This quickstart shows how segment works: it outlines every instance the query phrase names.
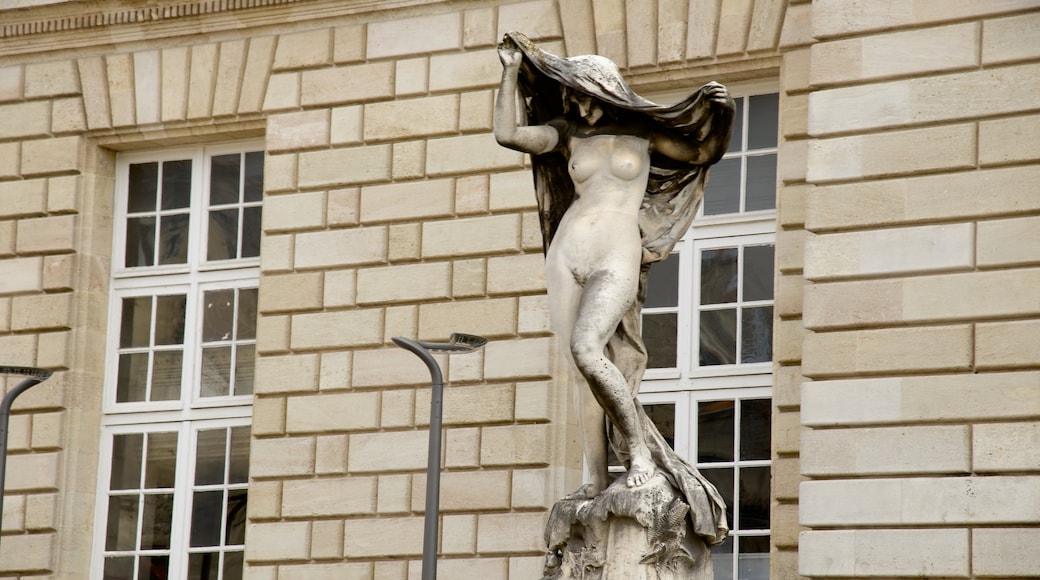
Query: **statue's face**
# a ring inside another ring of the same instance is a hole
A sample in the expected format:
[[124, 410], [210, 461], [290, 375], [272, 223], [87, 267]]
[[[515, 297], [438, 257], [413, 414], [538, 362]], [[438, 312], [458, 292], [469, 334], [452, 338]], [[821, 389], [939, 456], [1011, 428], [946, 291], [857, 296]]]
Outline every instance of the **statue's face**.
[[584, 120], [590, 125], [595, 125], [602, 117], [604, 113], [603, 109], [596, 100], [589, 96], [578, 93], [572, 93], [570, 98], [573, 103], [577, 105], [579, 113]]

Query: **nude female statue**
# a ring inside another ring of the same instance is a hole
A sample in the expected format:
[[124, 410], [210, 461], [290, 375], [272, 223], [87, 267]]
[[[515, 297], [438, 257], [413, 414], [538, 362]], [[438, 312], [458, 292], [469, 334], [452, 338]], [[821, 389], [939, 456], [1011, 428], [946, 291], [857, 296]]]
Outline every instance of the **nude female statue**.
[[[615, 432], [610, 441], [627, 466], [626, 485], [635, 488], [649, 481], [658, 469], [695, 473], [686, 478], [687, 496], [710, 497], [715, 506], [723, 505], [715, 490], [694, 469], [672, 453], [635, 398], [646, 362], [646, 352], [639, 334], [640, 311], [645, 292], [645, 277], [650, 263], [664, 258], [690, 225], [701, 198], [708, 166], [717, 161], [726, 149], [734, 105], [724, 86], [712, 82], [681, 103], [666, 108], [642, 99], [627, 87], [612, 61], [595, 55], [563, 59], [537, 49], [522, 33], [508, 33], [498, 48], [504, 71], [495, 109], [494, 132], [500, 145], [531, 154], [546, 246], [547, 281], [553, 329], [589, 386], [578, 394], [584, 451], [593, 478], [582, 492], [591, 498], [608, 485], [604, 413]], [[515, 119], [518, 88], [524, 100], [528, 124], [519, 126]], [[716, 534], [718, 518], [706, 527]]]

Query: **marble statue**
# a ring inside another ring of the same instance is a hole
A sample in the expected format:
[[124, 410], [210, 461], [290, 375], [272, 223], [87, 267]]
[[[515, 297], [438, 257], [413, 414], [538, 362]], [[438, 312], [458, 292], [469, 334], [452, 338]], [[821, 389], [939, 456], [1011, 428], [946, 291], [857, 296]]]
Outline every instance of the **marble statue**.
[[[690, 226], [702, 198], [709, 166], [718, 161], [726, 150], [735, 106], [724, 85], [711, 82], [674, 106], [657, 105], [632, 92], [611, 60], [595, 55], [561, 58], [538, 48], [523, 33], [507, 33], [497, 49], [504, 71], [495, 107], [494, 132], [500, 145], [531, 154], [543, 238], [552, 326], [571, 361], [586, 381], [577, 394], [584, 454], [591, 473], [590, 482], [555, 506], [546, 530], [548, 548], [546, 578], [568, 579], [601, 577], [574, 569], [598, 570], [602, 577], [665, 578], [672, 568], [676, 578], [692, 578], [694, 568], [711, 577], [707, 547], [722, 542], [728, 533], [724, 503], [716, 489], [692, 466], [673, 452], [636, 400], [648, 356], [639, 332], [649, 266], [665, 257]], [[611, 567], [607, 536], [636, 533], [644, 544], [629, 571]], [[628, 470], [620, 481], [611, 485], [607, 472], [607, 441]], [[572, 537], [579, 519], [586, 527], [579, 542]], [[527, 122], [517, 123], [518, 92]], [[611, 516], [626, 517], [628, 522], [609, 527]], [[619, 531], [635, 521], [642, 530]], [[701, 544], [686, 536], [687, 525]]]

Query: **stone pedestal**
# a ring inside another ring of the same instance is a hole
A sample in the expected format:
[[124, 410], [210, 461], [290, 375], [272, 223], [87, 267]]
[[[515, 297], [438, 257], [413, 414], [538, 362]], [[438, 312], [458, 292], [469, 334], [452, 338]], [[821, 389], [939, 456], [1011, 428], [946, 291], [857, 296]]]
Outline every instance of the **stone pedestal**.
[[713, 580], [713, 570], [708, 547], [700, 537], [692, 534], [688, 516], [689, 508], [681, 496], [660, 472], [649, 483], [629, 489], [621, 478], [594, 498], [583, 497], [580, 492], [556, 502], [551, 512], [545, 533], [548, 548], [543, 580]]

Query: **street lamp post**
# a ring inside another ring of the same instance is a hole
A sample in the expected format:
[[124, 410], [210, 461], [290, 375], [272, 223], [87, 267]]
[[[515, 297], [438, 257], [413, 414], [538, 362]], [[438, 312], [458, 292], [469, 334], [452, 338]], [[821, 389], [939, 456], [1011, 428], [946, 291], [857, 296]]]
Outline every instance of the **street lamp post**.
[[0, 366], [0, 374], [9, 374], [20, 375], [29, 377], [19, 383], [5, 395], [0, 403], [0, 518], [2, 518], [3, 510], [7, 453], [8, 430], [10, 411], [15, 399], [30, 388], [48, 379], [53, 371], [32, 367]]
[[426, 497], [424, 525], [422, 571], [421, 580], [436, 580], [439, 504], [441, 440], [443, 399], [443, 380], [441, 368], [431, 353], [462, 354], [480, 349], [487, 343], [486, 339], [478, 336], [458, 333], [452, 333], [448, 343], [439, 343], [419, 341], [398, 337], [391, 338], [397, 345], [417, 355], [427, 366], [431, 375], [432, 384], [428, 455]]

